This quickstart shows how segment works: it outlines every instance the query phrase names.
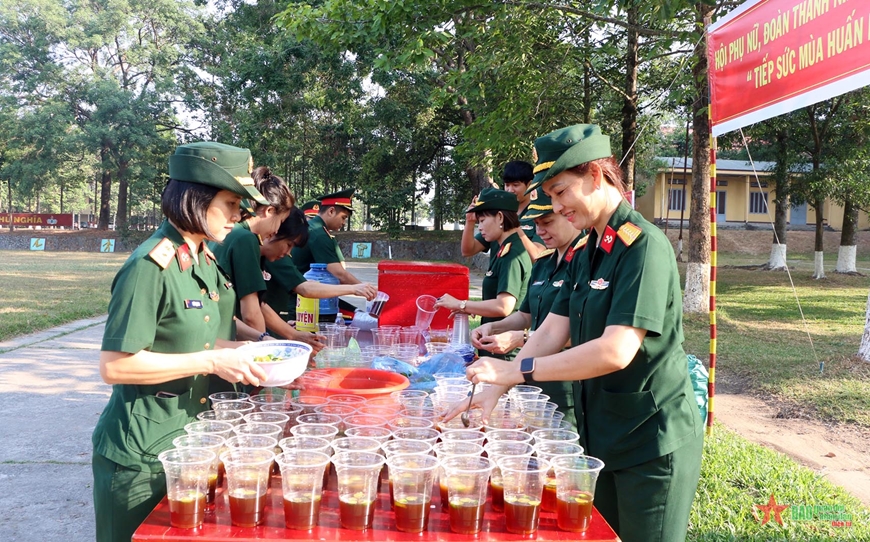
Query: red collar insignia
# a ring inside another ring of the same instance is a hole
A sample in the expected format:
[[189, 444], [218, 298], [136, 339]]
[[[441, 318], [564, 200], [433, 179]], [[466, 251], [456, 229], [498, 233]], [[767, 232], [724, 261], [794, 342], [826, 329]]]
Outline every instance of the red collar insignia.
[[599, 247], [603, 250], [608, 254], [610, 254], [616, 237], [616, 232], [608, 225], [605, 229], [600, 242]]
[[185, 242], [178, 247], [177, 251], [177, 256], [180, 268], [182, 272], [186, 271], [190, 267], [193, 265], [193, 261], [192, 257], [190, 253], [190, 247]]

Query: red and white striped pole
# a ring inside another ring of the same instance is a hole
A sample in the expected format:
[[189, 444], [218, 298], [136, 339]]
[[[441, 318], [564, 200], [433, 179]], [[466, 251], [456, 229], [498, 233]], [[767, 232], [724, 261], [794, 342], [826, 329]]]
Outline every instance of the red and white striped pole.
[[712, 434], [714, 406], [716, 355], [717, 350], [716, 303], [717, 257], [716, 200], [716, 154], [717, 144], [716, 139], [711, 133], [710, 158], [710, 226], [711, 248], [709, 295], [710, 337], [708, 394], [707, 435]]

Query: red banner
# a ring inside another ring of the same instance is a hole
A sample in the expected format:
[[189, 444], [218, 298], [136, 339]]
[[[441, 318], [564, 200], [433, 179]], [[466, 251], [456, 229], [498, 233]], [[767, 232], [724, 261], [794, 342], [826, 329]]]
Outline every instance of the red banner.
[[870, 6], [866, 0], [750, 0], [708, 28], [709, 75], [711, 98], [712, 131], [714, 136], [831, 98], [870, 84]]
[[[43, 214], [21, 213], [13, 213], [12, 218], [14, 226], [26, 227], [29, 226], [54, 227], [65, 227], [72, 228], [73, 224], [73, 214]], [[0, 216], [0, 226], [9, 226], [9, 213], [2, 213]]]

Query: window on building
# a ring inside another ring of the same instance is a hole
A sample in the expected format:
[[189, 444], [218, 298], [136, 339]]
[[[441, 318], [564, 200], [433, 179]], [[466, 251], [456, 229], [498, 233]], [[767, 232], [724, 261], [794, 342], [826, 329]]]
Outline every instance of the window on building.
[[749, 214], [768, 214], [768, 204], [767, 199], [768, 193], [764, 192], [751, 192], [749, 202]]
[[680, 188], [678, 189], [669, 189], [669, 207], [668, 207], [670, 211], [682, 211], [685, 206], [685, 188]]

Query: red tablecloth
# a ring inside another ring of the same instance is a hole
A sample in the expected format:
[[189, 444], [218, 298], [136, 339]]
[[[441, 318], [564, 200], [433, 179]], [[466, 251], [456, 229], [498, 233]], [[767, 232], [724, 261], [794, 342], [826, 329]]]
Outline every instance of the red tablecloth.
[[[488, 501], [482, 532], [478, 535], [460, 535], [450, 532], [447, 514], [441, 511], [440, 497], [436, 486], [433, 497], [427, 531], [420, 534], [404, 533], [396, 530], [394, 514], [390, 509], [388, 493], [380, 493], [372, 529], [357, 532], [340, 527], [338, 511], [338, 496], [334, 487], [324, 491], [318, 526], [311, 531], [288, 530], [284, 524], [283, 499], [280, 478], [274, 477], [269, 492], [264, 523], [256, 527], [246, 528], [231, 525], [228, 498], [220, 489], [217, 495], [215, 509], [207, 513], [204, 525], [197, 530], [172, 528], [169, 522], [170, 513], [167, 499], [162, 500], [133, 535], [133, 541], [185, 541], [234, 542], [260, 540], [338, 540], [342, 542], [443, 541], [477, 540], [488, 541], [506, 541], [534, 539], [538, 541], [572, 540], [618, 542], [619, 538], [595, 508], [591, 525], [585, 533], [574, 533], [557, 530], [555, 513], [542, 512], [537, 534], [525, 536], [508, 533], [505, 529], [504, 512], [493, 512]], [[386, 491], [387, 486], [384, 482], [382, 489]]]

